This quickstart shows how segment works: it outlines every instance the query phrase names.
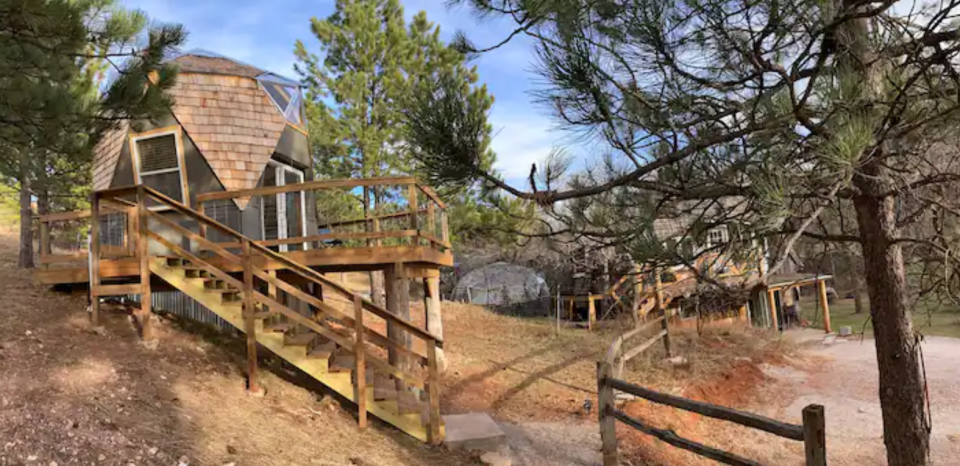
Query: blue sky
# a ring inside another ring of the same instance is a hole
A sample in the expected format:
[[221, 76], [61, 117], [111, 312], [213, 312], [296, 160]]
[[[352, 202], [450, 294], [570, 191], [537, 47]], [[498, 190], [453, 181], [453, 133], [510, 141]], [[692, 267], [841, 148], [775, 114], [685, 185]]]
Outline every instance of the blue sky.
[[[318, 45], [310, 31], [310, 17], [327, 17], [333, 10], [334, 0], [121, 0], [127, 7], [143, 10], [155, 21], [181, 23], [189, 30], [189, 41], [184, 49], [203, 48], [295, 79], [293, 45], [298, 38], [319, 53]], [[558, 143], [564, 142], [564, 133], [554, 130], [554, 124], [543, 109], [533, 103], [530, 93], [538, 78], [532, 73], [533, 56], [529, 41], [520, 38], [507, 46], [484, 55], [476, 60], [481, 80], [487, 84], [495, 99], [491, 120], [495, 135], [492, 145], [498, 156], [498, 167], [511, 182], [520, 182], [529, 172], [530, 164], [539, 161]], [[420, 10], [426, 11], [429, 19], [439, 25], [444, 38], [449, 39], [456, 30], [463, 30], [479, 46], [491, 45], [510, 32], [510, 23], [503, 20], [479, 19], [468, 10], [461, 7], [448, 8], [443, 0], [404, 0], [407, 19]]]

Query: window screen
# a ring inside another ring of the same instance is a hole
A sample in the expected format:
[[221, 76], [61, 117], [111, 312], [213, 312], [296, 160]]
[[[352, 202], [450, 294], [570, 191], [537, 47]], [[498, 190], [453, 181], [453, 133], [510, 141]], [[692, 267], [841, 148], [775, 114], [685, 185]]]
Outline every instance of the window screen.
[[182, 194], [181, 174], [178, 157], [176, 136], [172, 133], [158, 136], [136, 140], [137, 152], [140, 164], [140, 177], [143, 185], [150, 187], [175, 200], [183, 203]]
[[[236, 231], [241, 231], [241, 214], [237, 205], [231, 200], [222, 200], [208, 201], [204, 206], [204, 213], [208, 216], [220, 223]], [[215, 228], [210, 227], [208, 231], [209, 238], [215, 242], [230, 242], [235, 239]]]
[[170, 134], [146, 139], [138, 140], [137, 144], [141, 165], [141, 173], [162, 170], [178, 168], [177, 148], [175, 135]]
[[270, 97], [276, 104], [288, 122], [298, 126], [302, 126], [304, 118], [303, 111], [303, 107], [301, 91], [299, 87], [286, 85], [268, 81], [261, 80], [261, 83]]

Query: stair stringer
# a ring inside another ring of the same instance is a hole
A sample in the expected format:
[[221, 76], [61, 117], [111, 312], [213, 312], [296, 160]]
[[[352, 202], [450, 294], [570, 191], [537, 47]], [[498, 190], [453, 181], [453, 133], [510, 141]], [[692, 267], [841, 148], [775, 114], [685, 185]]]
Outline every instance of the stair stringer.
[[[263, 331], [263, 320], [255, 320], [256, 339], [258, 343], [350, 401], [356, 404], [356, 395], [350, 372], [329, 372], [329, 363], [322, 360], [308, 358], [303, 347], [285, 346], [283, 334]], [[168, 266], [164, 257], [154, 257], [149, 260], [151, 272], [213, 312], [242, 332], [244, 328], [241, 302], [232, 302], [224, 303], [219, 295], [206, 291], [201, 278], [189, 278], [184, 275], [183, 268]], [[400, 414], [396, 401], [388, 400], [374, 401], [374, 390], [372, 386], [367, 389], [367, 407], [368, 413], [396, 427], [402, 431], [424, 442], [428, 441], [428, 427], [421, 424], [419, 413]]]

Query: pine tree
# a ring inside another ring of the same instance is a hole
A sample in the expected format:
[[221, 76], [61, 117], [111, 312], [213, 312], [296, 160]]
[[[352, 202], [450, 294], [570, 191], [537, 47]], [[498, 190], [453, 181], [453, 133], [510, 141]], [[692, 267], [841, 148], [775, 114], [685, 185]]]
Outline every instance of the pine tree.
[[[445, 45], [439, 38], [440, 30], [420, 11], [408, 25], [405, 20], [403, 8], [398, 0], [338, 0], [333, 14], [324, 20], [312, 19], [312, 31], [321, 44], [322, 59], [310, 52], [301, 41], [297, 41], [295, 51], [298, 61], [296, 70], [306, 84], [311, 145], [318, 176], [367, 178], [416, 173], [419, 169], [407, 150], [405, 121], [402, 114], [416, 91], [440, 75], [452, 76], [488, 109], [492, 101], [484, 86], [474, 86], [478, 78], [476, 70], [466, 68], [463, 55]], [[379, 188], [363, 188], [361, 206], [365, 217], [383, 207], [395, 193]], [[319, 197], [325, 206], [344, 211], [345, 196], [332, 195]], [[382, 302], [382, 278], [373, 273], [371, 290], [375, 301]], [[483, 155], [486, 164], [492, 163], [493, 154], [488, 148]]]
[[[90, 149], [99, 137], [122, 120], [150, 118], [169, 108], [170, 100], [163, 92], [174, 84], [176, 70], [161, 63], [166, 52], [184, 41], [185, 34], [180, 26], [157, 26], [150, 29], [146, 43], [138, 45], [139, 35], [147, 28], [147, 19], [142, 13], [118, 8], [112, 0], [0, 0], [0, 94], [4, 103], [0, 107], [0, 173], [5, 183], [19, 188], [21, 215], [20, 267], [33, 266], [31, 198], [37, 196], [45, 210], [52, 192], [71, 191], [70, 182], [83, 182], [90, 158]], [[100, 92], [99, 82], [107, 65], [116, 76], [104, 92]]]
[[[960, 33], [954, 21], [958, 4], [932, 2], [909, 9], [894, 8], [895, 2], [784, 0], [766, 1], [688, 0], [662, 2], [635, 0], [463, 0], [480, 14], [502, 16], [517, 23], [513, 34], [533, 40], [545, 84], [539, 95], [563, 127], [591, 136], [608, 155], [587, 169], [573, 174], [554, 169], [553, 185], [512, 186], [482, 166], [472, 135], [481, 130], [458, 88], [439, 81], [434, 92], [423, 94], [409, 115], [410, 121], [425, 121], [412, 136], [431, 171], [442, 180], [480, 179], [515, 197], [536, 202], [566, 230], [630, 250], [637, 261], [660, 265], [689, 264], [698, 258], [685, 244], [702, 243], [712, 227], [730, 226], [730, 242], [703, 252], [735, 255], [755, 249], [756, 241], [769, 241], [775, 251], [774, 272], [800, 239], [857, 245], [862, 257], [879, 369], [879, 392], [888, 462], [893, 466], [919, 466], [929, 464], [930, 422], [926, 412], [919, 337], [912, 326], [910, 304], [929, 292], [952, 297], [960, 287], [957, 252], [960, 247], [960, 151], [957, 146], [960, 117]], [[695, 217], [675, 241], [665, 241], [652, 231], [655, 218]], [[464, 39], [458, 42], [465, 51], [484, 52]]]

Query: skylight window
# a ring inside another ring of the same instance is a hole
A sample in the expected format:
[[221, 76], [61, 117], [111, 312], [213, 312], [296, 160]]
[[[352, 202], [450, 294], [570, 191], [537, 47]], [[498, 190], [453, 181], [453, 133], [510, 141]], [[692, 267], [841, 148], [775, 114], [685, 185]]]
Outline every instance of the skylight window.
[[260, 83], [289, 123], [301, 129], [304, 125], [304, 117], [302, 99], [302, 94], [299, 85], [291, 81], [271, 75], [265, 75], [259, 79]]

